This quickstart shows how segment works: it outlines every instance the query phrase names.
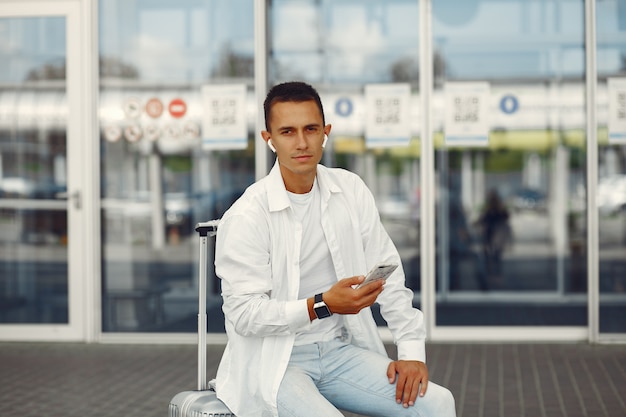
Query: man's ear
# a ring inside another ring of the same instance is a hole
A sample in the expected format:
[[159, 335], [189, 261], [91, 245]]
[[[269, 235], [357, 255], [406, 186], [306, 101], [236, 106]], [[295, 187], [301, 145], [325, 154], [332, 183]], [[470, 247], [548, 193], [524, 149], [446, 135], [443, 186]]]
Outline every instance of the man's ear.
[[276, 153], [276, 149], [272, 143], [271, 140], [271, 134], [267, 131], [261, 131], [261, 135], [262, 137], [266, 142], [268, 146], [272, 151], [272, 152]]

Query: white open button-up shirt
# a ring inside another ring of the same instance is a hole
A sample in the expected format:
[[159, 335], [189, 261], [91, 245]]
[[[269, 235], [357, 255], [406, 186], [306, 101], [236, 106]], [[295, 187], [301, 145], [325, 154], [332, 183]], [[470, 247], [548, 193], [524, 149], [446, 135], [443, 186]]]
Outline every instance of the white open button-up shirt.
[[[244, 194], [222, 217], [217, 234], [215, 263], [216, 273], [222, 280], [223, 307], [228, 342], [217, 373], [216, 381], [218, 396], [238, 417], [277, 416], [276, 402], [277, 392], [291, 354], [296, 332], [309, 324], [309, 318], [306, 300], [298, 300], [300, 277], [299, 265], [302, 230], [292, 211], [277, 162], [268, 176], [249, 187]], [[377, 301], [398, 349], [398, 359], [425, 361], [425, 334], [422, 312], [412, 307], [413, 293], [404, 285], [404, 274], [398, 252], [381, 223], [373, 196], [360, 177], [346, 170], [317, 165], [317, 178], [321, 193], [321, 221], [337, 277], [342, 278], [363, 275], [378, 262], [397, 262], [400, 266], [388, 279]], [[370, 309], [366, 308], [358, 314], [344, 316], [344, 323], [353, 344], [387, 355]]]

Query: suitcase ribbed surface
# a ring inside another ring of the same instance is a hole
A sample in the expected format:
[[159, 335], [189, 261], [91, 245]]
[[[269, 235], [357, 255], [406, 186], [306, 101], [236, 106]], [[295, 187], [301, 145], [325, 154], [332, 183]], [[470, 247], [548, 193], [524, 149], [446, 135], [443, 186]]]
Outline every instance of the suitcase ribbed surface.
[[175, 405], [170, 403], [168, 409], [168, 417], [180, 417], [180, 414], [178, 406]]
[[237, 417], [231, 413], [214, 413], [206, 411], [192, 411], [186, 416], [182, 416], [178, 407], [174, 404], [169, 404], [169, 412], [168, 416], [171, 417]]
[[168, 412], [168, 417], [237, 417], [217, 398], [214, 391], [188, 391], [177, 394], [169, 403]]

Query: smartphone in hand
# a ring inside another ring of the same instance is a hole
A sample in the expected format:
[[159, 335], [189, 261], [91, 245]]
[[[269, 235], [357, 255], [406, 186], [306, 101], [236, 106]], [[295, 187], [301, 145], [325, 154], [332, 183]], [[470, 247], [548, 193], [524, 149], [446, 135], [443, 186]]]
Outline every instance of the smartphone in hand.
[[379, 263], [370, 270], [366, 276], [364, 281], [355, 288], [357, 289], [371, 282], [381, 279], [386, 280], [395, 270], [398, 266], [398, 264], [392, 263]]

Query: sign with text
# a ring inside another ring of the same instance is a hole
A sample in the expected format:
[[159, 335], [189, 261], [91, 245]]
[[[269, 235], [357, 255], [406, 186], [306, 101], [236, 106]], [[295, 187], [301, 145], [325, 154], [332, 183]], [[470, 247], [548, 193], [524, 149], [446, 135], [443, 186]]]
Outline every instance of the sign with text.
[[445, 141], [447, 146], [487, 146], [489, 139], [489, 124], [488, 119], [490, 92], [490, 85], [486, 82], [447, 82], [445, 86]]
[[366, 115], [365, 126], [366, 148], [383, 148], [405, 146], [409, 145], [411, 135], [409, 122], [410, 84], [371, 84], [365, 86]]
[[609, 110], [608, 125], [609, 143], [618, 144], [626, 144], [626, 78], [608, 78], [607, 82], [608, 90], [608, 106]]
[[203, 114], [202, 121], [202, 140], [203, 148], [212, 150], [245, 149], [248, 143], [246, 116], [246, 87], [243, 83], [234, 85], [205, 85], [202, 89]]

